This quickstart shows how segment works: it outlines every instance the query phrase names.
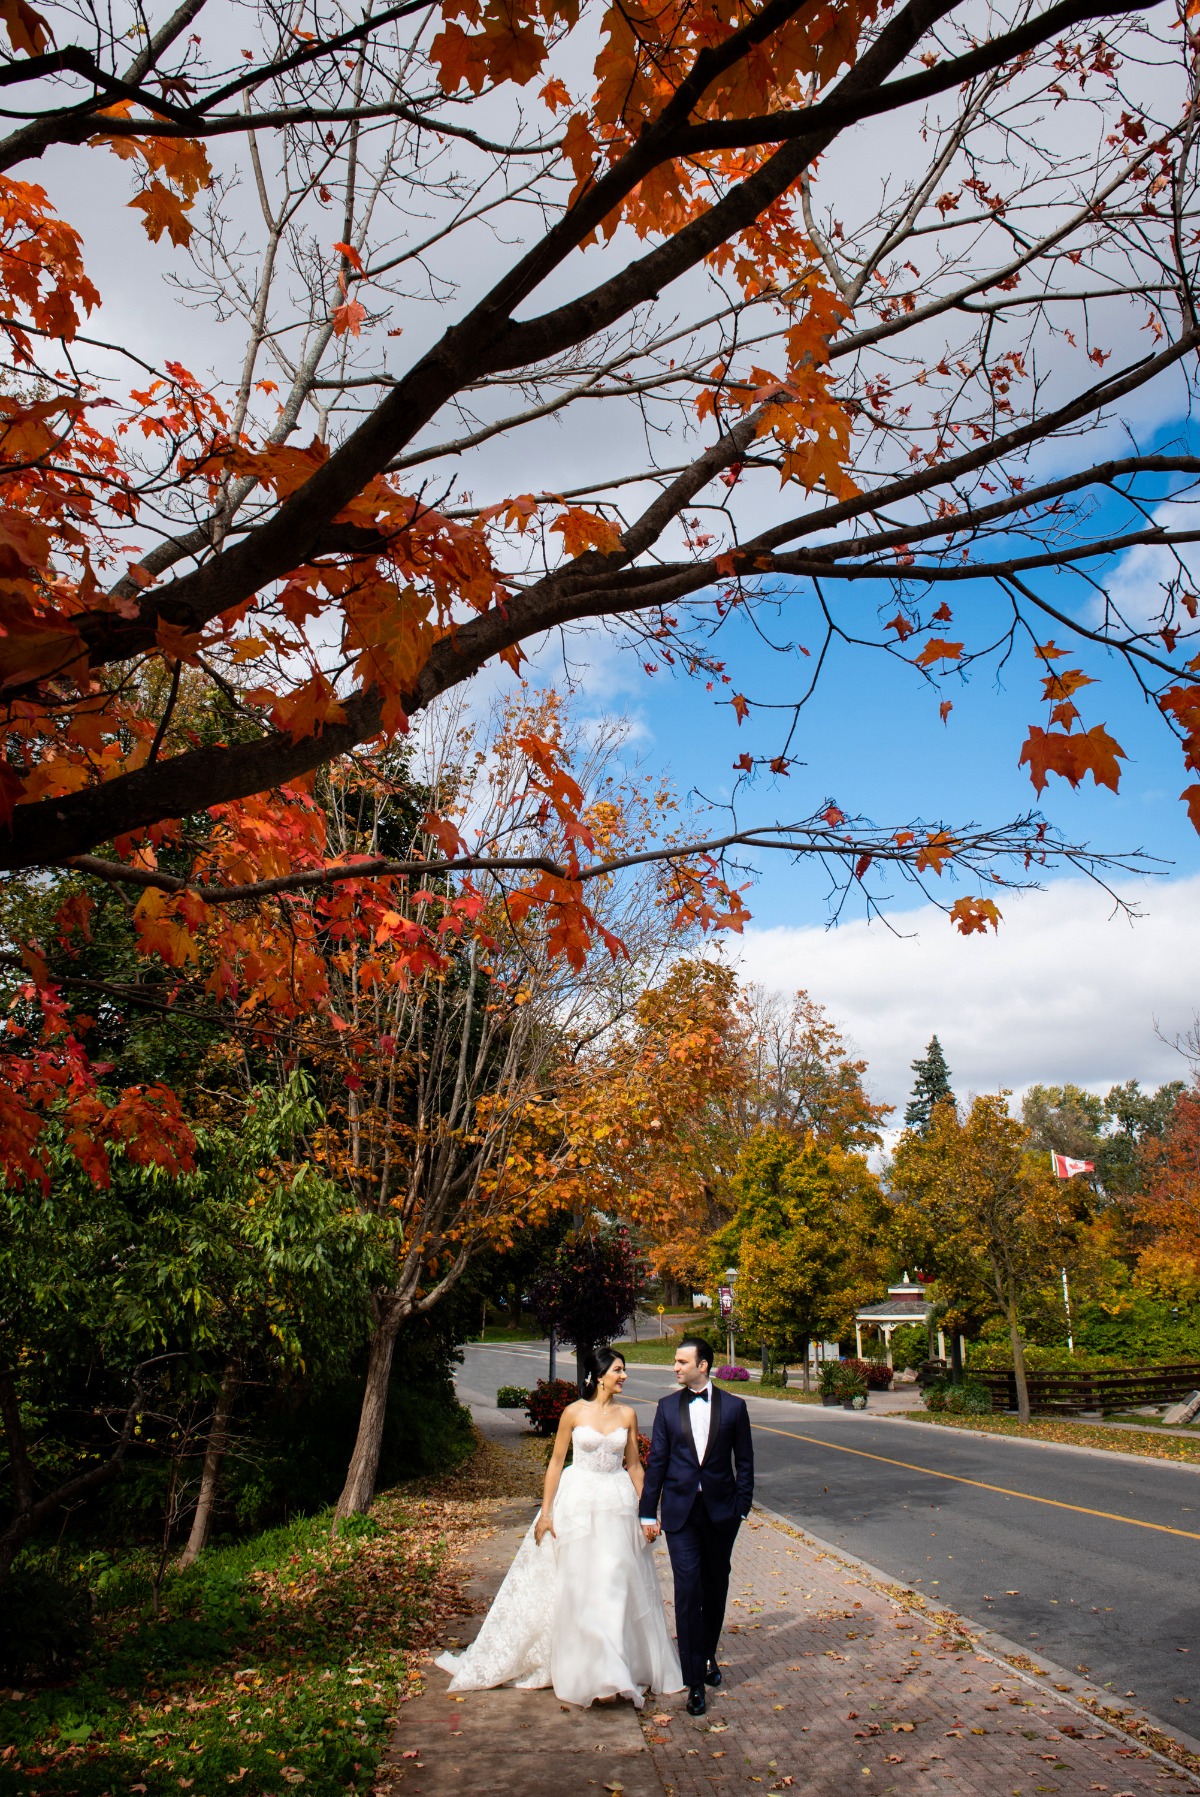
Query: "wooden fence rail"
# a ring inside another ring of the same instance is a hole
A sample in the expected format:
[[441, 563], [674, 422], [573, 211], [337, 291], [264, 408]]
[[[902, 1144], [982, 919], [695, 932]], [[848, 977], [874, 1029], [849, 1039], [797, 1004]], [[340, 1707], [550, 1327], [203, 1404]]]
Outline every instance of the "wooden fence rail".
[[[1123, 1409], [1131, 1406], [1171, 1402], [1200, 1387], [1200, 1364], [1185, 1364], [1072, 1374], [1039, 1372], [1027, 1374], [1031, 1410], [1044, 1413]], [[1008, 1370], [981, 1370], [970, 1375], [989, 1388], [995, 1409], [1017, 1409], [1016, 1376]]]

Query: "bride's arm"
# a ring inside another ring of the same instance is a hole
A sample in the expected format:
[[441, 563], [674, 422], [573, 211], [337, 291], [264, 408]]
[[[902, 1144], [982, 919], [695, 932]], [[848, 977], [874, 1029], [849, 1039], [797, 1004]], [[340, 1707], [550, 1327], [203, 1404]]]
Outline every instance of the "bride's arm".
[[535, 1540], [539, 1545], [547, 1532], [554, 1534], [552, 1515], [553, 1504], [571, 1440], [574, 1421], [575, 1405], [569, 1405], [562, 1413], [544, 1482], [540, 1515], [535, 1528]]
[[638, 1443], [638, 1426], [636, 1412], [628, 1410], [627, 1436], [624, 1460], [625, 1467], [633, 1484], [639, 1503], [641, 1498], [644, 1481], [644, 1471], [641, 1460]]

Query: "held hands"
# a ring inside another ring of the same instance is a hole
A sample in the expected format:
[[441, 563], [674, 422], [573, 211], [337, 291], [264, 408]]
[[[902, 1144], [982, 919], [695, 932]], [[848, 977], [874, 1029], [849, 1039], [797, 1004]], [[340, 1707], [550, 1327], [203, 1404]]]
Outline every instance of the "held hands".
[[661, 1531], [657, 1522], [643, 1522], [642, 1527], [644, 1538], [648, 1544], [653, 1544]]

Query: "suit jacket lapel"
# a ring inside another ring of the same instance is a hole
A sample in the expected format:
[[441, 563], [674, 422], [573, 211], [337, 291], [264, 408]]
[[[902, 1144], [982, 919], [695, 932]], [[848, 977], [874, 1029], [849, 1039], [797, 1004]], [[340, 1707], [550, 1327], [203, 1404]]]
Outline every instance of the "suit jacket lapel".
[[682, 1388], [679, 1397], [679, 1426], [682, 1438], [699, 1465], [699, 1458], [696, 1452], [696, 1445], [691, 1423], [689, 1398], [687, 1388]]
[[702, 1464], [706, 1463], [713, 1451], [721, 1421], [723, 1398], [723, 1394], [714, 1384], [710, 1384], [710, 1401], [711, 1411], [707, 1443]]

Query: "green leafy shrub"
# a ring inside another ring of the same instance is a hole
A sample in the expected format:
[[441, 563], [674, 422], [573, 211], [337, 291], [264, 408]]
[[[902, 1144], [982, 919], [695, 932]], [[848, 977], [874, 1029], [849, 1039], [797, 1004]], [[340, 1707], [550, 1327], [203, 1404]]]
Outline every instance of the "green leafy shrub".
[[868, 1390], [868, 1378], [865, 1369], [867, 1363], [852, 1359], [825, 1363], [821, 1369], [820, 1388], [822, 1397], [835, 1398], [843, 1402], [849, 1402], [861, 1397], [865, 1402]]
[[989, 1388], [976, 1381], [967, 1380], [957, 1385], [943, 1379], [932, 1382], [925, 1390], [925, 1407], [931, 1411], [957, 1415], [980, 1415], [990, 1413], [993, 1405]]
[[498, 1388], [496, 1402], [498, 1409], [520, 1410], [525, 1409], [530, 1397], [530, 1389], [509, 1385]]
[[[1126, 1352], [1103, 1352], [1077, 1343], [1074, 1354], [1064, 1345], [1046, 1346], [1034, 1343], [1026, 1344], [1024, 1354], [1027, 1371], [1031, 1373], [1054, 1372], [1072, 1373], [1122, 1371], [1163, 1364], [1200, 1363], [1200, 1341], [1192, 1348], [1184, 1337], [1176, 1351], [1150, 1347], [1151, 1337], [1139, 1350], [1134, 1332], [1129, 1338], [1134, 1344]], [[970, 1368], [976, 1371], [1011, 1371], [1013, 1363], [1011, 1349], [1006, 1342], [972, 1345], [969, 1357]], [[1113, 1337], [1119, 1340], [1114, 1317]]]
[[759, 1386], [764, 1389], [769, 1388], [779, 1389], [786, 1387], [788, 1380], [788, 1373], [786, 1368], [776, 1368], [772, 1367], [762, 1374]]
[[917, 1323], [899, 1326], [893, 1333], [892, 1342], [893, 1365], [900, 1370], [914, 1370], [922, 1365], [928, 1357], [929, 1347], [927, 1330]]
[[842, 1376], [842, 1366], [840, 1361], [825, 1361], [820, 1368], [818, 1379], [819, 1390], [822, 1397], [832, 1398], [839, 1395], [839, 1388]]

